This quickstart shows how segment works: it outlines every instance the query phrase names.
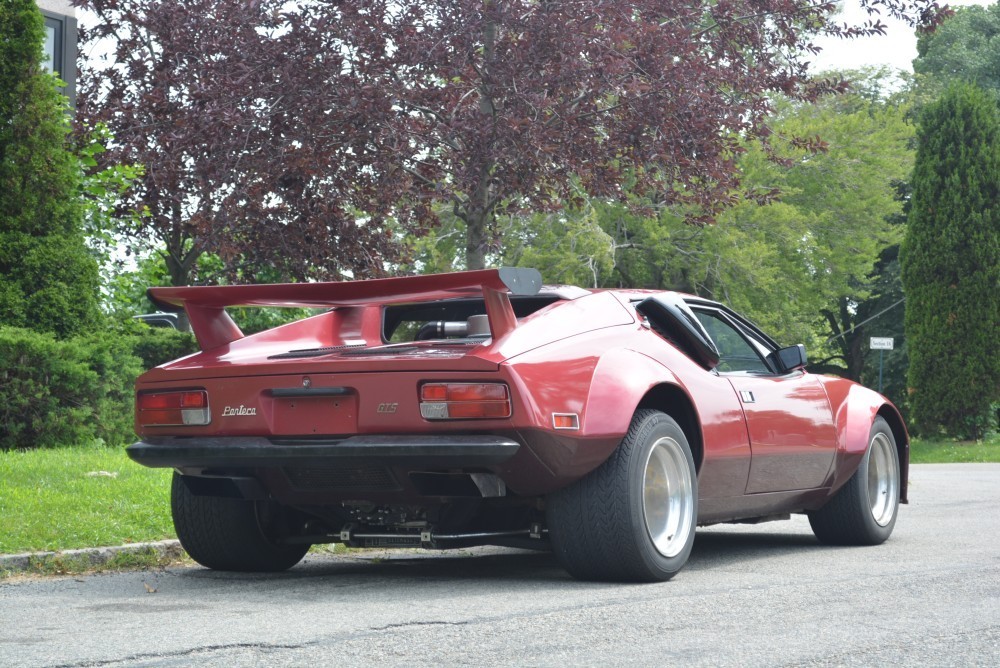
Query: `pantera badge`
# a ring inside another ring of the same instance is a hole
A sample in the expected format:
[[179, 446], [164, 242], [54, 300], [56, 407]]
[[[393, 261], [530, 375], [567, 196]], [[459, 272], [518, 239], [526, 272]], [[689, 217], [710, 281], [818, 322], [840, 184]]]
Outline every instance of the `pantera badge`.
[[242, 405], [236, 407], [226, 406], [222, 414], [222, 417], [237, 416], [256, 416], [256, 408], [252, 407], [249, 408]]

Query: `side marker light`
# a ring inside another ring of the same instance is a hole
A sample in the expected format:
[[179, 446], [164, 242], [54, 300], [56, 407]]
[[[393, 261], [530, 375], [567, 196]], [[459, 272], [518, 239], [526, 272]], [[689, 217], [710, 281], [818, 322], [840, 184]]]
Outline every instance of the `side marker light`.
[[579, 418], [578, 414], [566, 413], [553, 413], [553, 428], [557, 430], [579, 430]]

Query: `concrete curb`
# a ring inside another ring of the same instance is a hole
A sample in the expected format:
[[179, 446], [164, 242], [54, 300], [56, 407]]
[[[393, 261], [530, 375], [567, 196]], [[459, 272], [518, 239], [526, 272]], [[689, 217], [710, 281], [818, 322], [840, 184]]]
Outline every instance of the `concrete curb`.
[[15, 573], [35, 570], [48, 562], [62, 562], [87, 565], [92, 567], [104, 565], [116, 557], [134, 554], [153, 554], [160, 558], [173, 559], [184, 557], [185, 553], [178, 540], [166, 540], [154, 542], [138, 543], [119, 546], [77, 549], [52, 552], [38, 552], [8, 555], [0, 555], [0, 572]]

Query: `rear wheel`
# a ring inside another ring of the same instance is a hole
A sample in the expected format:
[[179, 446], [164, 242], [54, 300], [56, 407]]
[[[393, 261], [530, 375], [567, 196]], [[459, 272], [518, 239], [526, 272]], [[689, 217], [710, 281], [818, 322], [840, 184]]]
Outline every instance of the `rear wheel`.
[[211, 569], [250, 572], [270, 572], [286, 570], [299, 562], [308, 550], [309, 545], [281, 545], [272, 539], [274, 526], [281, 520], [283, 509], [272, 502], [258, 502], [236, 499], [193, 495], [184, 483], [181, 476], [175, 472], [173, 476], [171, 495], [171, 506], [175, 530], [183, 548], [196, 562]]
[[550, 536], [556, 557], [574, 577], [587, 580], [637, 581], [663, 581], [672, 578], [685, 564], [693, 546], [697, 514], [697, 481], [693, 458], [684, 432], [673, 418], [658, 411], [641, 409], [634, 416], [628, 433], [618, 448], [606, 462], [580, 481], [548, 497], [546, 506]]
[[897, 516], [900, 494], [900, 470], [897, 447], [891, 430], [883, 418], [877, 417], [870, 432], [868, 449], [858, 469], [851, 478], [822, 509], [809, 513], [809, 521], [816, 536], [823, 543], [841, 545], [875, 545], [884, 542], [892, 533]]

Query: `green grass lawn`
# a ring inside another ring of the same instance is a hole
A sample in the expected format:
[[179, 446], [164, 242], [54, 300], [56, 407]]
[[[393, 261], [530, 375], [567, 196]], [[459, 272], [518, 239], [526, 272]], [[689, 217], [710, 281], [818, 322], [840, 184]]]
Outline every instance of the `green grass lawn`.
[[[24, 452], [0, 452], [0, 554], [114, 545], [174, 538], [169, 508], [170, 470], [145, 468], [130, 461], [122, 448], [75, 447]], [[1000, 462], [1000, 437], [995, 436], [983, 442], [968, 443], [914, 439], [911, 448], [911, 463]]]
[[150, 469], [131, 462], [122, 448], [96, 447], [73, 447], [22, 452], [0, 452], [0, 554], [126, 544], [174, 537], [169, 508], [170, 469]]
[[973, 442], [963, 442], [951, 440], [935, 440], [911, 439], [911, 463], [975, 463], [1000, 462], [1000, 436], [995, 435], [983, 441]]

